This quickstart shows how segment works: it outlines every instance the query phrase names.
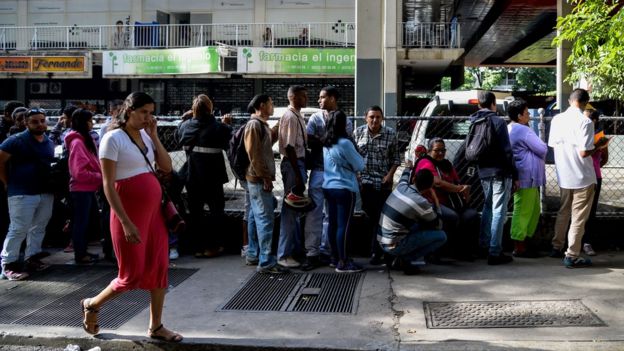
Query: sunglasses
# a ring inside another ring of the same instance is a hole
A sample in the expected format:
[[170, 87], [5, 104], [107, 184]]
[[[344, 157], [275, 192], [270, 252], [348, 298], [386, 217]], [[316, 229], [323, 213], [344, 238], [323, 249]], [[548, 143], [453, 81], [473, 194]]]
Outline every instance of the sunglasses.
[[27, 117], [29, 117], [33, 115], [40, 114], [46, 115], [46, 111], [44, 109], [40, 108], [32, 108], [27, 111]]

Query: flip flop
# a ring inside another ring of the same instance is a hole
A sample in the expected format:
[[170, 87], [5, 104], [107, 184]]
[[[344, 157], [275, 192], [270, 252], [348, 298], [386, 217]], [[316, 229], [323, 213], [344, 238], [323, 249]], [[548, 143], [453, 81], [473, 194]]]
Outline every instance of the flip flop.
[[170, 337], [159, 335], [154, 334], [165, 327], [162, 323], [161, 325], [154, 329], [149, 331], [148, 336], [153, 339], [159, 340], [167, 342], [181, 342], [183, 339], [182, 335], [178, 333], [171, 331]]
[[[99, 325], [97, 322], [97, 314], [100, 310], [95, 308], [86, 306], [86, 302], [91, 299], [82, 299], [80, 302], [81, 307], [83, 316], [83, 328], [88, 334], [95, 335], [99, 333]], [[87, 313], [95, 314], [95, 316], [89, 319]]]

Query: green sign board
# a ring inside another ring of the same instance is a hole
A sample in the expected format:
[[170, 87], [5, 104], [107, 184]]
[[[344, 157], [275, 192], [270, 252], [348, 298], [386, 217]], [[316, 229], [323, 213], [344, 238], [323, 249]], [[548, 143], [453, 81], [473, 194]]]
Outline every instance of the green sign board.
[[238, 55], [237, 72], [242, 73], [287, 74], [314, 74], [343, 75], [354, 75], [355, 71], [355, 48], [273, 48], [245, 47], [243, 48], [238, 48]]
[[200, 74], [205, 73], [220, 72], [219, 61], [219, 57], [216, 47], [198, 47], [194, 48], [174, 49], [138, 50], [125, 50], [103, 51], [103, 76], [128, 75], [147, 75]]

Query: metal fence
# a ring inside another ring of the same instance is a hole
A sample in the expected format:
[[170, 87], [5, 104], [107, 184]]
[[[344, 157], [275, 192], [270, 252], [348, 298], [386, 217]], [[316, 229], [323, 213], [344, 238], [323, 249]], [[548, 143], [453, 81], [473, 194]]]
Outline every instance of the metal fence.
[[[482, 191], [477, 176], [475, 167], [460, 160], [455, 160], [455, 155], [466, 135], [469, 127], [469, 117], [463, 116], [436, 116], [434, 117], [415, 117], [403, 122], [409, 128], [415, 130], [410, 141], [412, 148], [419, 144], [426, 145], [431, 138], [440, 137], [445, 139], [448, 160], [453, 161], [459, 174], [463, 181], [472, 185], [472, 202], [475, 207], [480, 208], [483, 201]], [[598, 128], [603, 129], [607, 137], [613, 137], [608, 147], [609, 161], [602, 169], [603, 180], [598, 209], [598, 215], [606, 217], [620, 217], [624, 215], [624, 117], [610, 117], [602, 116]], [[542, 199], [542, 213], [553, 214], [558, 210], [560, 197], [552, 149], [549, 149], [546, 162], [546, 185], [541, 189]], [[550, 117], [532, 118], [530, 126], [543, 141], [547, 142], [550, 129], [551, 116]]]
[[[482, 191], [475, 166], [454, 159], [456, 154], [468, 131], [469, 117], [463, 116], [409, 117], [396, 116], [398, 117], [385, 116], [385, 124], [397, 130], [397, 143], [402, 150], [413, 150], [417, 144], [427, 145], [429, 138], [440, 137], [446, 140], [447, 158], [454, 163], [463, 183], [472, 184], [472, 196], [471, 205], [480, 209], [483, 201]], [[598, 215], [602, 217], [624, 217], [624, 117], [601, 117], [600, 126], [608, 137], [612, 137], [609, 147], [609, 161], [602, 169], [603, 180], [598, 209]], [[184, 153], [176, 144], [174, 134], [180, 121], [175, 117], [159, 117], [159, 132], [161, 140], [171, 155], [175, 169], [179, 170], [187, 159]], [[546, 163], [546, 186], [541, 189], [542, 197], [542, 213], [553, 215], [559, 208], [559, 189], [551, 149]], [[224, 185], [226, 201], [226, 211], [240, 217], [244, 208], [244, 191], [228, 167], [229, 182]], [[545, 117], [540, 127], [540, 118], [534, 118], [531, 123], [531, 127], [543, 140], [547, 140], [551, 117]], [[280, 201], [284, 195], [279, 165], [281, 158], [274, 147], [275, 160], [277, 172], [274, 184], [274, 194]], [[351, 117], [355, 129], [365, 123], [363, 117]], [[232, 127], [237, 128], [248, 119], [244, 117], [236, 117]], [[395, 175], [395, 185], [403, 169], [402, 165]], [[268, 124], [273, 125], [280, 118], [272, 117]], [[355, 210], [360, 211], [359, 200]]]
[[0, 27], [0, 49], [4, 50], [93, 49], [97, 50], [114, 49], [159, 48], [175, 48], [222, 45], [231, 46], [299, 47], [354, 47], [355, 39], [355, 24], [338, 21], [334, 23], [272, 23], [204, 24], [148, 24], [73, 26], [42, 26]]

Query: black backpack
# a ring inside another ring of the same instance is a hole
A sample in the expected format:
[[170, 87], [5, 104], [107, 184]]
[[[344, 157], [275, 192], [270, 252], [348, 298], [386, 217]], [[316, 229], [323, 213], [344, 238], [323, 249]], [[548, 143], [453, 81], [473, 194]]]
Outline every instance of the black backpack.
[[487, 116], [480, 117], [474, 120], [471, 124], [465, 140], [465, 159], [470, 162], [477, 162], [485, 160], [490, 153], [490, 151], [494, 144], [495, 140], [493, 124], [490, 115], [485, 115]]
[[[242, 180], [246, 180], [246, 175], [250, 162], [244, 143], [244, 135], [246, 126], [254, 120], [252, 118], [236, 130], [233, 134], [229, 142], [229, 148], [227, 151], [227, 155], [232, 171], [237, 179]], [[264, 138], [265, 127], [262, 128], [262, 138]]]

